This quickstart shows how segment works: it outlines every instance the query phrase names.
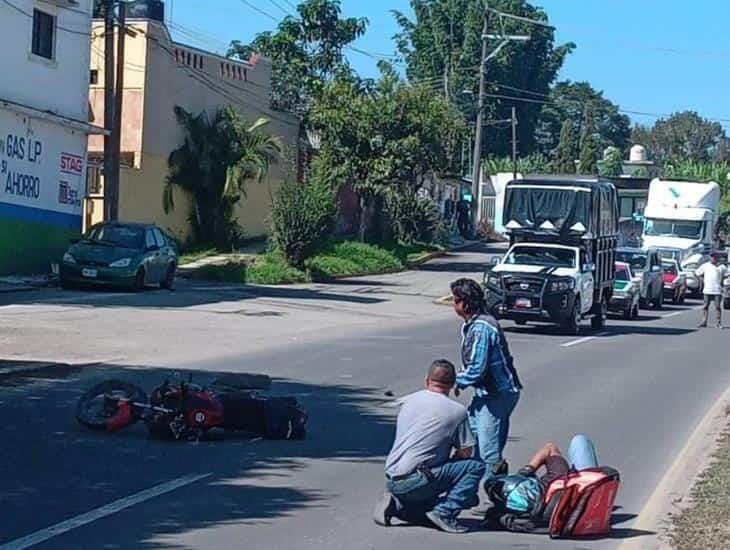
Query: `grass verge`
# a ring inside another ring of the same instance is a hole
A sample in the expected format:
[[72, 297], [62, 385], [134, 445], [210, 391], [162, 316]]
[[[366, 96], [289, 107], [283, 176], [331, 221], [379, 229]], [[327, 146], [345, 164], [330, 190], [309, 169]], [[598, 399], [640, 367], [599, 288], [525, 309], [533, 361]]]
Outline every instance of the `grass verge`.
[[691, 505], [673, 517], [673, 525], [670, 535], [672, 546], [678, 550], [725, 550], [730, 547], [730, 480], [730, 426], [719, 438], [718, 448], [709, 467], [701, 476], [691, 492]]
[[404, 270], [411, 263], [441, 249], [437, 246], [421, 244], [405, 245], [397, 244], [384, 247], [351, 241], [335, 241], [326, 246], [322, 251], [305, 262], [305, 271], [288, 266], [279, 252], [269, 252], [255, 256], [251, 255], [239, 260], [220, 265], [207, 265], [196, 270], [193, 276], [200, 279], [228, 282], [275, 285], [305, 282], [312, 279], [323, 280], [339, 277], [375, 274]]

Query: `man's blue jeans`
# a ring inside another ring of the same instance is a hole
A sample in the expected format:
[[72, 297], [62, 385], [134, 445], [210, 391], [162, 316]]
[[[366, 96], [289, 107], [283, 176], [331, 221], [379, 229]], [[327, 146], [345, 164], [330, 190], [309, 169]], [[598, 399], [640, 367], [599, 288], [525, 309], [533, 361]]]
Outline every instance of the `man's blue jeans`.
[[485, 481], [493, 476], [493, 468], [502, 458], [502, 453], [507, 442], [510, 424], [510, 417], [519, 400], [519, 392], [501, 392], [484, 396], [474, 396], [469, 408], [469, 421], [471, 429], [477, 441], [477, 448], [478, 456], [484, 463], [486, 468]]
[[579, 471], [590, 468], [597, 468], [599, 464], [594, 444], [590, 438], [582, 434], [577, 434], [571, 440], [567, 455], [567, 460], [571, 467], [577, 471]]
[[463, 510], [474, 506], [479, 503], [477, 494], [479, 482], [484, 474], [484, 466], [481, 462], [471, 459], [450, 461], [438, 467], [431, 468], [432, 479], [428, 479], [424, 473], [418, 471], [402, 479], [386, 481], [386, 487], [390, 493], [394, 495], [402, 507], [398, 512], [398, 516], [407, 521], [413, 519], [417, 521], [427, 512], [432, 510], [442, 517], [454, 518]]

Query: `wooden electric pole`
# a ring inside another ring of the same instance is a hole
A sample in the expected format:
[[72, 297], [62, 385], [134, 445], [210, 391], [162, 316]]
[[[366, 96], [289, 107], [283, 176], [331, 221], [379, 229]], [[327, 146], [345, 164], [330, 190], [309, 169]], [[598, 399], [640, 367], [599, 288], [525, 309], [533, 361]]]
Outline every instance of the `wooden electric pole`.
[[482, 48], [479, 69], [480, 73], [479, 84], [478, 107], [476, 121], [472, 168], [472, 189], [471, 216], [472, 228], [474, 231], [477, 220], [479, 210], [480, 182], [482, 151], [483, 119], [484, 115], [486, 96], [486, 66], [488, 51], [487, 41], [488, 29], [488, 2], [484, 1], [484, 6], [482, 38]]
[[112, 197], [114, 186], [114, 166], [113, 139], [112, 134], [114, 126], [114, 98], [115, 74], [114, 51], [114, 0], [105, 0], [104, 8], [105, 30], [105, 45], [104, 52], [105, 56], [104, 79], [104, 126], [107, 131], [104, 137], [104, 160], [103, 165], [104, 187], [104, 221], [112, 220]]
[[123, 102], [126, 26], [126, 4], [123, 2], [119, 2], [118, 9], [118, 23], [115, 96], [114, 113], [113, 142], [113, 191], [111, 199], [110, 216], [111, 221], [118, 220], [120, 185], [121, 141]]

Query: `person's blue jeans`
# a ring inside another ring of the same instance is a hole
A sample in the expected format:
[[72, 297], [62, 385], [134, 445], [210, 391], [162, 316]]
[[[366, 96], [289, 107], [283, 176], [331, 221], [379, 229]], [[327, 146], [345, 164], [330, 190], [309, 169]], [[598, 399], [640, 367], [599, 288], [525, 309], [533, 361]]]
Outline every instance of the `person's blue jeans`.
[[577, 434], [572, 439], [567, 454], [567, 460], [571, 467], [577, 471], [583, 470], [589, 468], [597, 468], [599, 465], [596, 452], [595, 447], [591, 439], [586, 436], [581, 434]]
[[519, 392], [500, 392], [484, 396], [474, 396], [469, 408], [469, 421], [471, 429], [477, 441], [477, 450], [478, 456], [484, 463], [486, 468], [485, 481], [493, 476], [493, 468], [502, 458], [502, 454], [507, 442], [510, 424], [510, 417], [518, 402], [520, 396]]
[[386, 479], [386, 488], [399, 502], [402, 508], [398, 510], [398, 516], [407, 521], [420, 519], [425, 513], [432, 510], [442, 517], [454, 518], [463, 510], [474, 506], [479, 503], [477, 494], [479, 482], [484, 474], [484, 465], [477, 460], [467, 459], [450, 461], [439, 467], [431, 468], [432, 478], [430, 481], [422, 472], [418, 471], [405, 478], [395, 481]]

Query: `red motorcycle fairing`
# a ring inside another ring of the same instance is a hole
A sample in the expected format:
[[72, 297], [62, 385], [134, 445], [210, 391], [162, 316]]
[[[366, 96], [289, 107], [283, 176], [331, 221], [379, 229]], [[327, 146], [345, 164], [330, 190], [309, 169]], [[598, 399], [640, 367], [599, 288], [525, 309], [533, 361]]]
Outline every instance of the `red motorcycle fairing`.
[[120, 430], [134, 423], [136, 419], [135, 419], [131, 402], [127, 401], [119, 401], [117, 412], [106, 422], [106, 431], [113, 432]]
[[223, 405], [213, 392], [206, 390], [189, 392], [186, 396], [184, 408], [187, 424], [192, 428], [197, 428], [208, 429], [222, 425], [224, 418], [224, 409]]

